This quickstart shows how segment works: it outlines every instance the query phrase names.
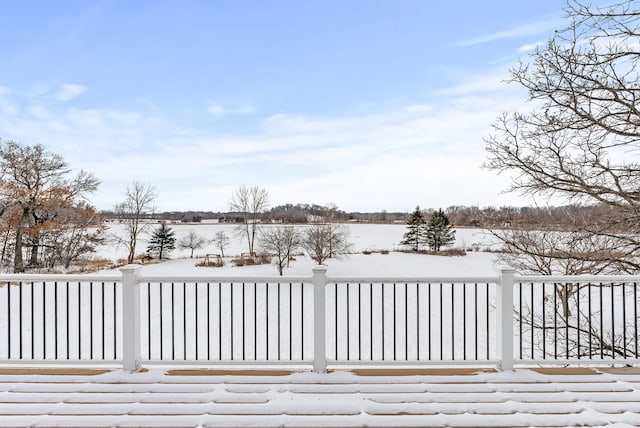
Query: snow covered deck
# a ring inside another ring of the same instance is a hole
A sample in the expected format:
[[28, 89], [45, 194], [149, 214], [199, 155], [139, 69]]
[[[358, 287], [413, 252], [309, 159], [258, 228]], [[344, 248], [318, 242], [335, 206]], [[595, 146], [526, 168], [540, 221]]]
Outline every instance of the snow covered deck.
[[136, 373], [82, 369], [28, 369], [0, 368], [0, 427], [75, 427], [234, 427], [257, 426], [325, 427], [344, 426], [354, 427], [475, 426], [505, 427], [534, 426], [640, 426], [640, 370], [636, 368], [605, 369], [572, 368], [504, 371], [469, 369], [384, 369], [341, 371], [323, 374], [307, 372], [270, 371], [172, 370], [153, 369]]

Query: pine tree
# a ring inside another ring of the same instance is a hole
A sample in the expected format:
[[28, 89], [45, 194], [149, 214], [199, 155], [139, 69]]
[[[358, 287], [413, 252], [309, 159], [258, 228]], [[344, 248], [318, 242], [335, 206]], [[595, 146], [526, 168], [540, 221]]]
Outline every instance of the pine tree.
[[427, 225], [419, 206], [417, 206], [413, 213], [412, 213], [407, 225], [408, 231], [403, 236], [403, 240], [401, 241], [401, 245], [406, 245], [411, 247], [415, 251], [420, 251], [420, 246], [426, 243]]
[[432, 214], [427, 227], [426, 241], [430, 248], [435, 251], [440, 251], [441, 247], [452, 245], [455, 241], [455, 233], [447, 215], [443, 212], [442, 208]]
[[160, 260], [170, 252], [175, 249], [175, 235], [171, 228], [166, 226], [164, 222], [154, 231], [147, 247], [147, 253], [151, 256], [156, 255]]

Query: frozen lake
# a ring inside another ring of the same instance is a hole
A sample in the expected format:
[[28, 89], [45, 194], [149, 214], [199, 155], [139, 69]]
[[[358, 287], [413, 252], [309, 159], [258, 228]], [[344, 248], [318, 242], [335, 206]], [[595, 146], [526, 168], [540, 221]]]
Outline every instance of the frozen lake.
[[[330, 275], [373, 275], [386, 276], [390, 275], [407, 276], [419, 275], [424, 276], [478, 276], [495, 274], [495, 254], [481, 251], [468, 251], [466, 256], [452, 257], [393, 252], [401, 247], [399, 243], [407, 229], [406, 225], [386, 224], [346, 224], [353, 247], [353, 254], [346, 255], [339, 259], [329, 259], [327, 263]], [[267, 275], [272, 276], [277, 275], [276, 266], [270, 265], [236, 267], [232, 265], [227, 257], [225, 267], [215, 268], [194, 267], [198, 259], [209, 253], [219, 254], [220, 250], [211, 242], [205, 248], [195, 251], [193, 259], [189, 259], [190, 250], [177, 249], [171, 253], [171, 259], [159, 264], [144, 266], [144, 272], [151, 274], [207, 274], [224, 276], [233, 275], [258, 276]], [[225, 256], [235, 256], [247, 251], [246, 242], [237, 234], [236, 226], [227, 224], [171, 224], [177, 241], [192, 230], [206, 239], [213, 239], [215, 234], [222, 231], [229, 237], [229, 245], [225, 250]], [[456, 229], [456, 248], [486, 249], [491, 241], [491, 237], [482, 229]], [[110, 243], [99, 248], [95, 256], [113, 259], [126, 258], [127, 252], [125, 247], [110, 239]], [[298, 256], [285, 271], [285, 275], [309, 275], [314, 262], [305, 256]], [[108, 236], [120, 235], [124, 232], [122, 226], [110, 225]], [[138, 255], [145, 252], [148, 235], [141, 239], [137, 251]], [[376, 253], [368, 255], [362, 254], [362, 250], [390, 250], [388, 255]], [[264, 228], [277, 227], [265, 224]], [[149, 230], [153, 230], [156, 226], [152, 225]]]

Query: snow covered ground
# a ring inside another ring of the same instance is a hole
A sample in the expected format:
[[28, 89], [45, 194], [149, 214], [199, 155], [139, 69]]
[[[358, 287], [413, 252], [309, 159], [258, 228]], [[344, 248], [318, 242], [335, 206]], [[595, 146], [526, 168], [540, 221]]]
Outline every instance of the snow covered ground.
[[[494, 253], [468, 251], [466, 256], [455, 257], [435, 256], [395, 252], [402, 247], [399, 243], [407, 229], [405, 225], [383, 224], [346, 224], [350, 241], [353, 245], [353, 252], [338, 259], [331, 259], [327, 261], [329, 275], [362, 276], [477, 276], [495, 275], [494, 263], [496, 258]], [[225, 249], [225, 266], [218, 268], [195, 267], [196, 263], [201, 261], [205, 254], [220, 254], [220, 250], [211, 242], [204, 248], [195, 251], [193, 259], [189, 259], [190, 250], [177, 248], [170, 254], [170, 259], [158, 264], [144, 266], [143, 274], [188, 274], [220, 276], [277, 276], [276, 266], [269, 265], [235, 267], [231, 262], [231, 258], [247, 251], [245, 240], [237, 234], [235, 226], [226, 224], [171, 224], [177, 241], [191, 230], [207, 239], [212, 239], [217, 232], [224, 232], [229, 238], [229, 247]], [[486, 249], [491, 247], [492, 237], [480, 229], [457, 229], [455, 247], [470, 249]], [[98, 248], [96, 256], [111, 259], [126, 258], [126, 249], [112, 238], [104, 245]], [[299, 255], [285, 271], [284, 275], [310, 275], [314, 262], [304, 255]], [[120, 225], [112, 224], [106, 236], [121, 236], [123, 231]], [[389, 250], [389, 254], [372, 253], [367, 255], [361, 253], [365, 250]], [[147, 243], [143, 238], [137, 249], [138, 254], [144, 253]], [[278, 227], [266, 225], [262, 227]]]
[[112, 372], [90, 375], [12, 375], [9, 370], [0, 374], [0, 427], [338, 427], [562, 427], [577, 426], [618, 428], [640, 426], [640, 375], [637, 370], [596, 372], [588, 370], [545, 373], [531, 371], [468, 373], [443, 370], [404, 376], [388, 373], [379, 375], [338, 372], [325, 374], [305, 373], [242, 374], [233, 376], [213, 371], [176, 372], [154, 369], [141, 373]]

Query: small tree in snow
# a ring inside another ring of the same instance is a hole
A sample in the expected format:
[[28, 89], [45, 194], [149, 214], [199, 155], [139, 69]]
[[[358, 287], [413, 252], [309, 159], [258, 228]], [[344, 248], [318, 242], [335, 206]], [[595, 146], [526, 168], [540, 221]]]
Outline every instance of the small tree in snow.
[[192, 230], [189, 230], [188, 234], [180, 239], [178, 242], [179, 249], [189, 249], [191, 250], [190, 254], [190, 258], [193, 258], [194, 250], [203, 248], [206, 244], [207, 240]]
[[162, 260], [169, 252], [175, 249], [175, 235], [172, 229], [163, 222], [154, 232], [147, 247], [147, 253], [151, 256], [157, 255], [158, 259]]
[[275, 264], [281, 277], [283, 274], [284, 267], [289, 265], [289, 260], [301, 245], [301, 236], [299, 232], [296, 228], [289, 226], [271, 228], [264, 230], [261, 234], [261, 250], [265, 253], [275, 257], [276, 261]]
[[301, 246], [306, 251], [310, 258], [320, 265], [329, 258], [336, 257], [349, 252], [351, 249], [351, 244], [348, 240], [347, 229], [336, 228], [329, 224], [315, 224], [306, 228], [303, 233]]
[[440, 251], [441, 247], [452, 245], [455, 241], [455, 233], [447, 215], [443, 211], [441, 208], [432, 214], [427, 227], [426, 237], [426, 241], [430, 248], [435, 251]]
[[219, 249], [222, 257], [224, 257], [224, 249], [229, 246], [229, 238], [225, 233], [224, 231], [220, 231], [215, 234], [215, 235], [212, 241], [215, 246]]
[[407, 231], [403, 236], [403, 240], [401, 241], [401, 245], [405, 245], [410, 247], [415, 251], [419, 251], [421, 245], [424, 245], [427, 241], [427, 223], [419, 206], [417, 205], [408, 222]]

